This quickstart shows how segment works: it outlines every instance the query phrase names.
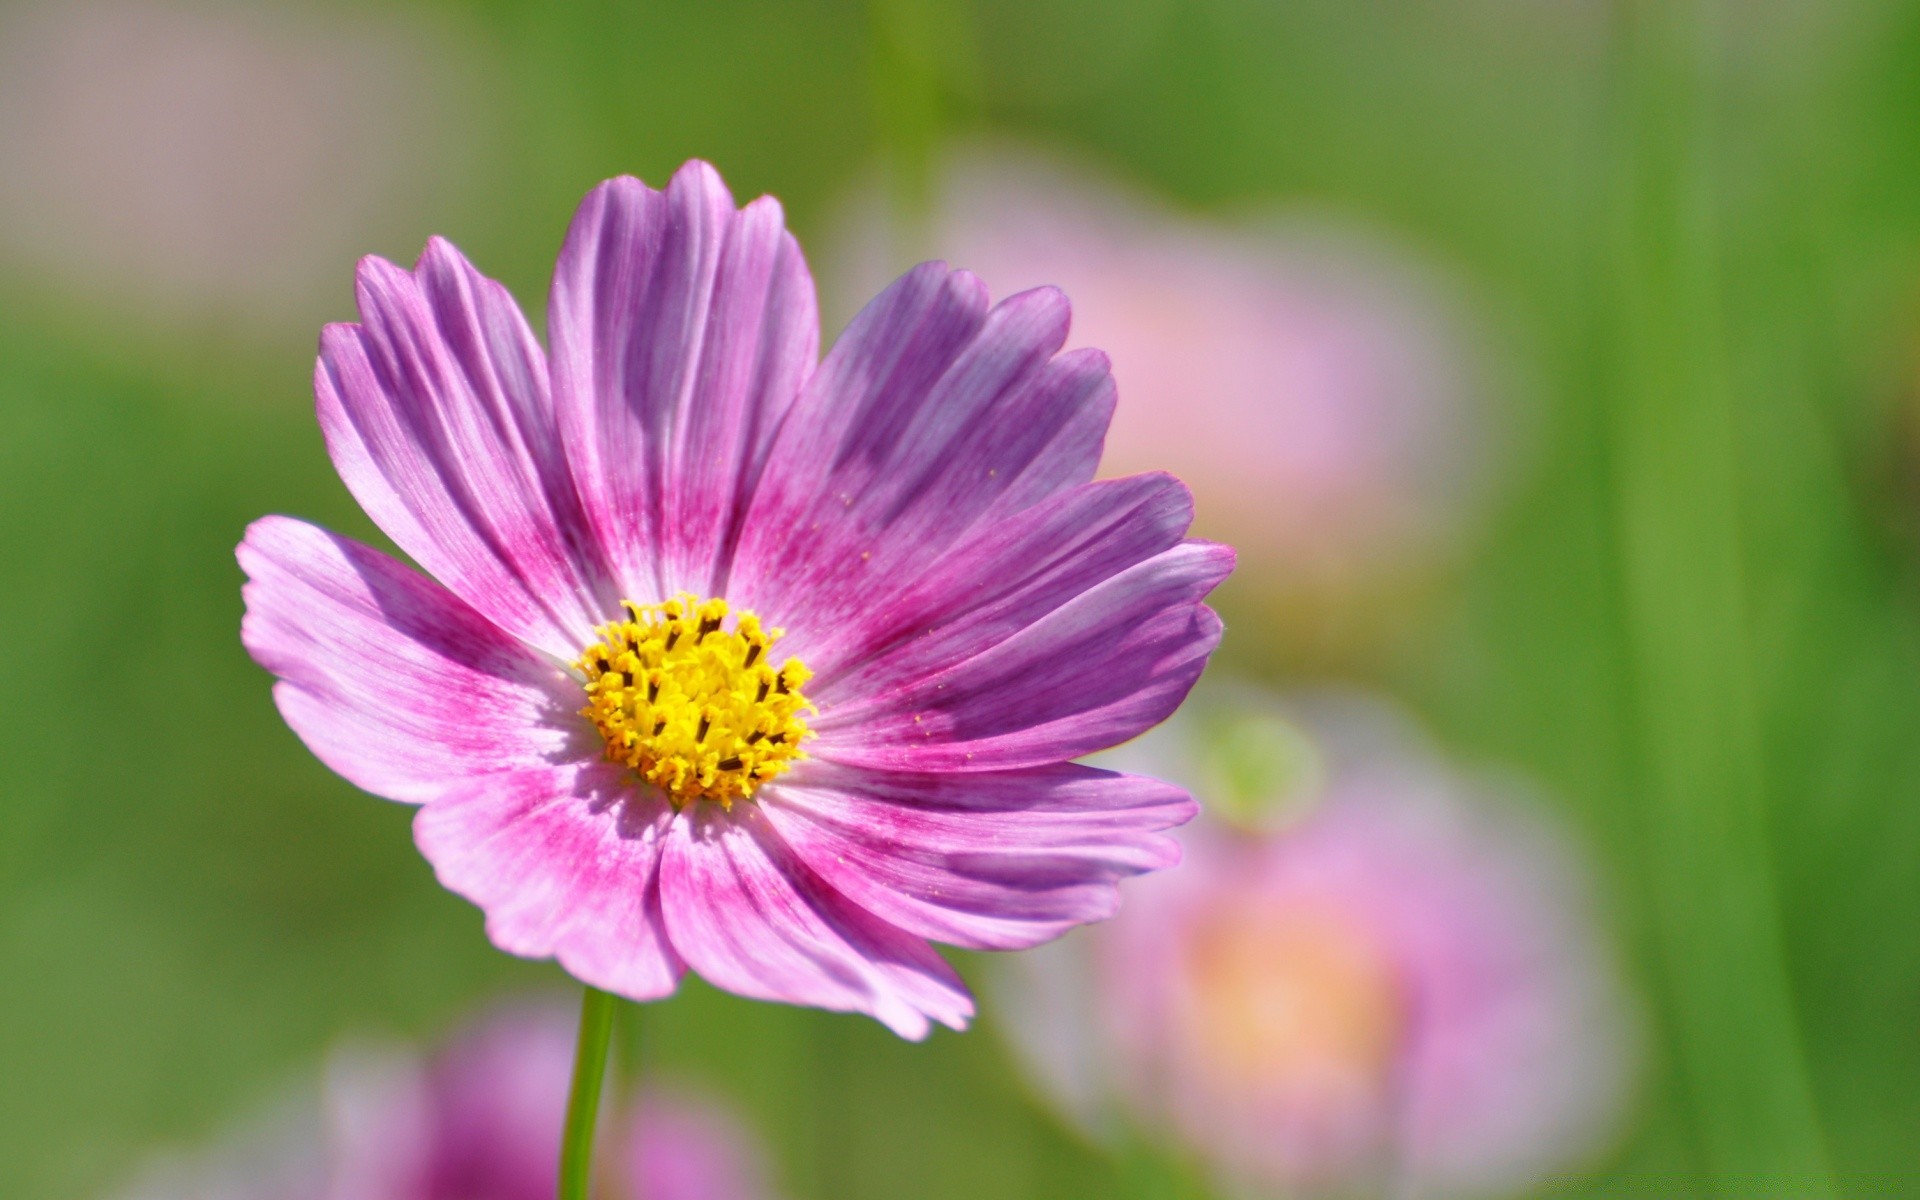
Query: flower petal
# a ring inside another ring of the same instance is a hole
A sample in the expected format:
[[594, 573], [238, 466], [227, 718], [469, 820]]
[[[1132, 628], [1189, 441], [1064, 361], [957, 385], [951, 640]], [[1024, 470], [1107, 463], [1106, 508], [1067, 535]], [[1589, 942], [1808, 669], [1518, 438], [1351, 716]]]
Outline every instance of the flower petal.
[[927, 1035], [931, 1019], [961, 1030], [973, 1013], [971, 999], [956, 973], [922, 940], [883, 921], [842, 897], [793, 856], [754, 803], [724, 813], [705, 803], [686, 810], [665, 848], [661, 872], [661, 895], [672, 943], [693, 969], [719, 987], [754, 998], [871, 1014], [903, 1037], [917, 1040]]
[[765, 196], [739, 211], [716, 170], [695, 160], [680, 170], [663, 193], [627, 176], [602, 183], [581, 203], [556, 266], [550, 309], [555, 397], [569, 455], [624, 596], [645, 602], [682, 590], [717, 595], [746, 501], [760, 476], [772, 435], [818, 357], [818, 317], [812, 278], [777, 201]]
[[661, 845], [675, 814], [663, 796], [638, 787], [625, 768], [599, 760], [473, 779], [423, 807], [415, 817], [414, 838], [442, 884], [484, 910], [488, 936], [502, 951], [530, 958], [554, 957], [575, 979], [641, 1002], [672, 994], [685, 967], [666, 938], [660, 907], [659, 868]]
[[1075, 925], [1107, 918], [1118, 906], [1116, 880], [1177, 863], [1179, 844], [1162, 832], [1191, 818], [1197, 808], [1184, 790], [1158, 781], [1070, 764], [1012, 772], [891, 774], [810, 761], [758, 794], [768, 819], [793, 852], [833, 888], [883, 919], [915, 934], [975, 949], [1023, 949], [1052, 939]]
[[506, 289], [480, 275], [449, 243], [435, 237], [412, 273], [376, 257], [362, 261], [356, 290], [363, 323], [331, 325], [323, 332], [315, 382], [318, 415], [332, 458], [343, 480], [374, 521], [416, 562], [503, 629], [563, 659], [590, 643], [590, 630], [617, 608], [618, 598], [573, 487], [553, 419], [544, 355]]
[[907, 585], [938, 563], [944, 551], [981, 520], [1009, 514], [1092, 477], [1115, 397], [1105, 357], [1094, 350], [1057, 355], [1067, 333], [1069, 306], [1056, 289], [1034, 289], [989, 308], [985, 289], [974, 276], [930, 262], [906, 274], [858, 315], [803, 391], [780, 433], [750, 510], [730, 579], [729, 594], [790, 631], [792, 652], [806, 658], [821, 637], [870, 611], [876, 592]]
[[439, 586], [363, 544], [288, 517], [266, 517], [252, 524], [236, 555], [247, 576], [242, 641], [256, 661], [280, 679], [274, 699], [289, 725], [324, 763], [362, 789], [392, 799], [418, 804], [469, 777], [544, 764], [573, 752], [579, 738], [593, 733], [575, 713], [582, 697], [579, 683]]
[[1086, 590], [1180, 543], [1193, 517], [1192, 499], [1183, 483], [1160, 473], [1078, 485], [1007, 519], [986, 521], [920, 579], [892, 595], [877, 595], [864, 620], [848, 622], [811, 652], [806, 661], [816, 676], [807, 693], [824, 710], [940, 671], [1014, 635]]
[[1190, 540], [1108, 578], [1019, 632], [946, 669], [889, 690], [824, 711], [815, 722], [810, 754], [832, 761], [880, 770], [925, 771], [978, 771], [1015, 769], [1068, 760], [1123, 742], [1171, 714], [1199, 676], [1221, 633], [1221, 621], [1200, 601], [1233, 567], [1229, 548]]

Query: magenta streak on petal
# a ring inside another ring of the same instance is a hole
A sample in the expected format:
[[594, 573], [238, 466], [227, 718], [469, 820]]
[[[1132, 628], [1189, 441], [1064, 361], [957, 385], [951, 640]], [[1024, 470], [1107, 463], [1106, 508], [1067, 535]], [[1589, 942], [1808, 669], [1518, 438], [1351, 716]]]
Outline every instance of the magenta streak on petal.
[[420, 803], [468, 777], [539, 765], [573, 752], [593, 733], [577, 715], [579, 684], [437, 585], [365, 545], [288, 517], [266, 517], [252, 524], [237, 554], [247, 575], [242, 640], [256, 661], [281, 679], [274, 696], [289, 724], [323, 763], [375, 795]]
[[961, 1030], [974, 1012], [963, 982], [925, 941], [877, 918], [838, 893], [795, 858], [756, 806], [749, 802], [726, 812], [706, 803], [687, 810], [675, 824], [661, 860], [661, 898], [672, 943], [692, 968], [715, 985], [754, 998], [868, 1013], [905, 1038], [917, 1040], [929, 1033], [931, 1019]]
[[1179, 544], [1192, 519], [1192, 502], [1185, 486], [1168, 475], [1146, 475], [1079, 485], [1006, 519], [985, 521], [941, 558], [928, 573], [835, 638], [807, 660], [818, 676], [807, 693], [823, 710], [928, 676], [993, 647], [1108, 578]]
[[972, 276], [936, 263], [914, 269], [867, 307], [836, 345], [786, 421], [753, 504], [734, 567], [731, 589], [745, 603], [790, 627], [790, 652], [807, 659], [843, 629], [857, 627], [887, 599], [938, 563], [944, 550], [989, 514], [1006, 514], [1091, 477], [1114, 397], [1104, 358], [1095, 352], [1055, 357], [1067, 331], [1068, 311], [1064, 298], [1049, 288], [1022, 293], [989, 310], [984, 289]]
[[500, 285], [479, 275], [451, 245], [436, 237], [411, 273], [376, 257], [362, 261], [356, 290], [363, 323], [331, 325], [323, 333], [315, 380], [317, 412], [335, 467], [362, 507], [398, 545], [436, 578], [504, 629], [560, 658], [570, 658], [618, 601], [600, 551], [576, 497], [553, 420], [545, 358], [512, 299]]
[[1121, 743], [1170, 715], [1196, 681], [1221, 633], [1220, 620], [1199, 602], [1233, 567], [1230, 549], [1190, 540], [1110, 577], [1016, 634], [948, 669], [820, 714], [810, 752], [820, 758], [877, 769], [970, 771], [1012, 769], [1071, 759]]
[[424, 806], [415, 817], [415, 841], [444, 885], [484, 909], [489, 937], [502, 950], [526, 957], [555, 957], [571, 975], [593, 986], [637, 1000], [657, 999], [674, 991], [684, 966], [666, 939], [661, 917], [658, 871], [662, 841], [675, 817], [662, 796], [639, 787], [626, 769], [599, 760], [472, 780]]
[[626, 176], [600, 185], [582, 203], [557, 263], [550, 304], [555, 401], [569, 456], [625, 597], [648, 602], [683, 589], [707, 596], [718, 593], [748, 496], [759, 478], [774, 431], [817, 359], [818, 321], [812, 279], [776, 201], [766, 196], [739, 211], [714, 168], [696, 160], [683, 167], [663, 193]]
[[1197, 808], [1184, 790], [1158, 781], [1067, 764], [1011, 772], [898, 775], [811, 761], [759, 794], [765, 815], [796, 855], [833, 887], [879, 917], [915, 934], [975, 949], [1021, 949], [1052, 939], [1075, 925], [1112, 916], [1119, 902], [1114, 882], [1123, 877], [1170, 866], [1179, 860], [1179, 845], [1162, 832], [1191, 818]]

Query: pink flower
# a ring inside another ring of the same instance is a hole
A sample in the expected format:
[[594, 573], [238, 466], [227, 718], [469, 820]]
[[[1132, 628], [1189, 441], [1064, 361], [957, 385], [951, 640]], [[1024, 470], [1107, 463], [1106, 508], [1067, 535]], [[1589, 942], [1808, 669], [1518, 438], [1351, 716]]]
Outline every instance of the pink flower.
[[[343, 1050], [330, 1064], [319, 1104], [286, 1106], [256, 1128], [201, 1157], [156, 1163], [121, 1200], [553, 1200], [573, 1051], [571, 1006], [519, 1005], [498, 1009], [462, 1031], [428, 1058], [392, 1049]], [[757, 1141], [727, 1108], [710, 1098], [678, 1088], [652, 1088], [623, 1110], [617, 1103], [601, 1119], [609, 1134], [597, 1173], [607, 1200], [771, 1200]]]
[[328, 1079], [329, 1200], [553, 1200], [571, 1072], [574, 1028], [568, 1005], [506, 1007], [463, 1030], [426, 1061], [402, 1054], [367, 1052], [337, 1055]]
[[1221, 633], [1203, 598], [1232, 567], [1226, 547], [1184, 539], [1192, 508], [1186, 488], [1165, 474], [1092, 482], [1115, 393], [1100, 353], [1061, 353], [1069, 312], [1060, 292], [1037, 288], [991, 305], [978, 279], [935, 262], [915, 268], [868, 305], [821, 364], [811, 276], [770, 197], [738, 210], [712, 167], [694, 162], [662, 193], [622, 177], [589, 194], [560, 253], [548, 315], [549, 358], [506, 293], [436, 238], [412, 272], [369, 258], [359, 270], [360, 323], [326, 329], [316, 376], [319, 416], [336, 467], [365, 510], [432, 580], [363, 545], [283, 516], [257, 521], [242, 544], [248, 650], [280, 679], [273, 694], [285, 719], [322, 761], [369, 792], [419, 806], [414, 836], [444, 884], [482, 907], [494, 944], [519, 956], [552, 956], [583, 982], [642, 1001], [671, 994], [685, 969], [744, 996], [870, 1013], [906, 1038], [970, 1019], [971, 996], [926, 939], [983, 949], [1026, 948], [1114, 911], [1116, 880], [1177, 859], [1166, 830], [1194, 811], [1181, 789], [1068, 761], [1131, 737], [1174, 711]]
[[620, 1155], [635, 1200], [772, 1200], [765, 1171], [753, 1139], [729, 1110], [715, 1101], [680, 1090], [654, 1089], [644, 1092], [635, 1105]]
[[[1186, 218], [1121, 185], [1030, 152], [977, 148], [954, 155], [939, 173], [924, 247], [1015, 286], [1060, 285], [1076, 300], [1071, 344], [1106, 347], [1129, 401], [1116, 415], [1107, 445], [1106, 471], [1171, 470], [1192, 482], [1199, 500], [1200, 528], [1232, 541], [1256, 581], [1292, 590], [1429, 559], [1458, 533], [1484, 486], [1490, 444], [1457, 320], [1438, 289], [1401, 254], [1322, 224], [1230, 225]], [[850, 280], [886, 278], [889, 222], [874, 194], [849, 213], [844, 275]]]
[[[1192, 1146], [1233, 1191], [1481, 1196], [1519, 1191], [1591, 1152], [1612, 1128], [1625, 1096], [1632, 1041], [1622, 992], [1579, 894], [1577, 862], [1537, 817], [1450, 773], [1408, 741], [1384, 737], [1379, 710], [1349, 702], [1303, 708], [1323, 759], [1290, 802], [1307, 808], [1279, 831], [1251, 832], [1211, 823], [1189, 830], [1187, 868], [1139, 888], [1121, 918], [1019, 963], [1005, 1010], [1036, 1074], [1081, 1119], [1098, 1126], [1110, 1095], [1144, 1128]], [[1219, 747], [1218, 731], [1189, 720], [1128, 750], [1133, 763], [1152, 757], [1177, 778], [1192, 776]], [[1223, 718], [1288, 735], [1270, 707]]]

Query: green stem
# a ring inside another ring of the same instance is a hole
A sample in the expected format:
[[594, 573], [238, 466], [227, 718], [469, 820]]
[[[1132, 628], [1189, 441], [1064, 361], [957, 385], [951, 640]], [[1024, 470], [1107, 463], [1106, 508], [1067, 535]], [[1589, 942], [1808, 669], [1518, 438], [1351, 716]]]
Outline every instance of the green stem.
[[558, 1200], [588, 1200], [595, 1128], [617, 998], [591, 987], [585, 989], [559, 1167]]

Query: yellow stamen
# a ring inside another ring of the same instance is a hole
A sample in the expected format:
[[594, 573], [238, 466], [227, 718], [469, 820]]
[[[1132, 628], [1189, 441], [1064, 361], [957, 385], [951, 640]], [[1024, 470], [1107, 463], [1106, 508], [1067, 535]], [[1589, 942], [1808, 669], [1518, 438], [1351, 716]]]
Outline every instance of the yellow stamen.
[[799, 690], [812, 674], [796, 658], [772, 665], [769, 652], [781, 629], [765, 630], [752, 612], [739, 611], [731, 629], [724, 627], [730, 611], [727, 601], [683, 595], [656, 605], [624, 603], [628, 617], [599, 627], [602, 641], [587, 649], [576, 665], [587, 677], [588, 707], [582, 711], [604, 735], [608, 760], [624, 763], [665, 792], [677, 808], [699, 799], [715, 800], [727, 809], [804, 756], [799, 743], [812, 735], [801, 715], [813, 709]]

